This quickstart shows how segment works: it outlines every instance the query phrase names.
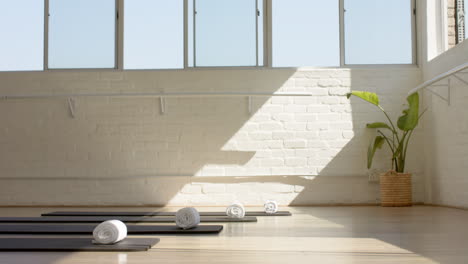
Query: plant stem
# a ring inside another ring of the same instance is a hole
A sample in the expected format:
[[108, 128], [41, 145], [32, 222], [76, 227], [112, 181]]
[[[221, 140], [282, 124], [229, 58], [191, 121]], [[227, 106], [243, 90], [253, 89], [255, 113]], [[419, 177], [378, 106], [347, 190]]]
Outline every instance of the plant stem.
[[392, 156], [392, 169], [396, 166], [396, 162], [394, 157], [393, 157], [395, 152], [394, 147], [394, 139], [392, 139], [392, 144], [391, 144], [389, 139], [384, 133], [379, 130], [376, 131], [385, 139], [385, 140], [389, 146], [391, 150], [393, 155]]
[[[408, 131], [409, 133], [405, 143], [404, 142], [404, 146], [402, 156], [403, 161], [406, 162], [406, 156], [409, 144], [410, 139], [414, 131], [414, 129]], [[427, 110], [426, 108], [418, 117], [418, 122]], [[403, 166], [403, 171], [401, 172], [404, 172], [404, 168]]]
[[394, 152], [394, 148], [393, 148], [391, 143], [390, 142], [390, 141], [384, 133], [379, 130], [376, 131], [385, 139], [389, 146], [392, 152]]
[[397, 171], [398, 172], [402, 173], [404, 170], [405, 165], [405, 161], [404, 154], [403, 155], [406, 139], [407, 139], [408, 131], [404, 131], [400, 142], [399, 143], [398, 148], [396, 152], [395, 159], [396, 157], [399, 163], [399, 167]]
[[409, 133], [408, 137], [405, 143], [403, 155], [403, 159], [406, 160], [406, 155], [409, 143], [409, 141], [414, 130], [411, 130]]
[[379, 105], [377, 105], [379, 109], [383, 112], [390, 123], [390, 124], [392, 127], [392, 131], [395, 135], [397, 139], [398, 142], [400, 142], [397, 131], [392, 121], [389, 116], [383, 108]]

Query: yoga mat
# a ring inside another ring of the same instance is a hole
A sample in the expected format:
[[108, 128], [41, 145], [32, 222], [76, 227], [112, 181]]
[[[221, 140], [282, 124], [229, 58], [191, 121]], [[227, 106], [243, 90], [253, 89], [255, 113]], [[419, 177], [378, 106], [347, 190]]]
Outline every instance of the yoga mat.
[[138, 238], [126, 238], [121, 242], [111, 245], [99, 245], [93, 244], [91, 238], [0, 238], [0, 251], [146, 251], [158, 243], [161, 239], [155, 238], [150, 239]]
[[[87, 211], [89, 212], [83, 211], [58, 211], [56, 212], [45, 213], [41, 216], [175, 216], [175, 212], [109, 212]], [[262, 211], [253, 211], [249, 212], [246, 212], [246, 216], [291, 216], [292, 214], [288, 211], [279, 211], [273, 214], [268, 214]], [[226, 216], [226, 212], [200, 212], [200, 216]]]
[[[64, 224], [57, 225], [35, 224], [0, 224], [0, 234], [87, 234], [91, 235], [96, 225], [62, 225]], [[130, 234], [172, 234], [203, 234], [218, 233], [223, 229], [223, 225], [201, 225], [194, 228], [185, 230], [181, 229], [176, 226], [135, 225], [127, 225], [127, 233]]]
[[[157, 218], [153, 217], [135, 217], [117, 216], [113, 217], [109, 216], [81, 216], [56, 216], [54, 217], [0, 217], [0, 223], [98, 223], [103, 222], [107, 220], [119, 220], [125, 223], [136, 223], [140, 222], [153, 223], [174, 223], [175, 219], [172, 217]], [[241, 219], [232, 218], [226, 217], [202, 217], [200, 222], [257, 222], [257, 217], [245, 217]]]

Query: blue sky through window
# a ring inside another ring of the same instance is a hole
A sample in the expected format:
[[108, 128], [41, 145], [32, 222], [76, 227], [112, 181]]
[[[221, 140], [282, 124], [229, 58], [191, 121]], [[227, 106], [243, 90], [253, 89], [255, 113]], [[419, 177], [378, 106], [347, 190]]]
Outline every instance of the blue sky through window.
[[160, 69], [183, 68], [184, 58], [184, 50], [183, 41], [184, 39], [183, 0], [133, 0], [125, 2], [124, 12], [125, 16], [124, 49], [124, 69]]
[[196, 66], [256, 66], [256, 9], [255, 0], [196, 0], [195, 5], [197, 14], [195, 20]]
[[345, 64], [412, 64], [412, 19], [411, 0], [345, 0]]
[[[188, 64], [193, 67], [193, 59], [196, 55], [197, 66], [255, 66], [258, 60], [261, 66], [263, 59], [262, 13], [258, 20], [259, 24], [258, 55], [257, 53], [255, 0], [196, 0], [196, 54], [193, 49], [192, 0], [188, 7]], [[49, 43], [49, 68], [115, 68], [115, 0], [50, 0]], [[339, 66], [339, 19], [338, 0], [273, 0], [272, 12], [273, 66], [282, 67], [309, 66]], [[412, 63], [411, 8], [411, 0], [345, 0], [345, 59], [347, 64], [375, 64]], [[125, 3], [124, 69], [136, 69], [183, 68], [183, 0], [132, 0]], [[0, 18], [0, 33], [5, 41], [0, 42], [0, 70], [43, 70], [43, 0], [0, 0], [2, 11]], [[261, 1], [258, 8], [262, 10]]]
[[272, 30], [273, 66], [278, 67], [317, 66], [340, 66], [339, 0], [272, 0], [272, 17], [273, 21]]
[[49, 68], [115, 68], [115, 17], [116, 13], [115, 4], [115, 0], [101, 0], [97, 1], [93, 0], [49, 0]]
[[43, 22], [44, 20], [44, 5], [43, 1], [33, 0], [0, 0], [0, 8], [1, 12], [0, 19], [0, 34], [1, 38], [0, 45], [0, 71], [18, 71], [43, 70], [44, 28]]

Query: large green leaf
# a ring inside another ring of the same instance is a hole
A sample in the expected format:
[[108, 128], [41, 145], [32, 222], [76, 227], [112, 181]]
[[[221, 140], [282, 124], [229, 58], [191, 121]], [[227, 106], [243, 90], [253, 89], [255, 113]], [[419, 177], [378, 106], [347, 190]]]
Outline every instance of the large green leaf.
[[383, 122], [373, 122], [375, 123], [370, 123], [366, 125], [368, 129], [369, 128], [384, 128], [389, 129], [391, 130], [390, 126]]
[[408, 109], [403, 110], [403, 114], [398, 120], [397, 125], [401, 130], [406, 131], [413, 130], [418, 125], [419, 115], [419, 95], [418, 93], [414, 93], [407, 97], [408, 105]]
[[376, 93], [361, 91], [352, 91], [352, 92], [347, 94], [347, 97], [348, 99], [353, 95], [362, 99], [370, 103], [378, 106], [379, 104], [379, 98], [377, 94]]
[[377, 149], [381, 149], [384, 142], [384, 137], [380, 136], [377, 136], [374, 141], [374, 143], [369, 145], [367, 157], [367, 168], [369, 169], [371, 168], [374, 155]]

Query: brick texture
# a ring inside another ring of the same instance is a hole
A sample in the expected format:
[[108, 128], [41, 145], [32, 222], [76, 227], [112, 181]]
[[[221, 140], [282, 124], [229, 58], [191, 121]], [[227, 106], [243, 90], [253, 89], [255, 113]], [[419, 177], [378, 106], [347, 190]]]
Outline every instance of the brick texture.
[[[71, 118], [66, 101], [62, 99], [0, 100], [0, 205], [132, 205], [136, 204], [173, 205], [221, 205], [237, 200], [252, 205], [262, 204], [265, 199], [274, 199], [283, 204], [350, 203], [374, 203], [378, 201], [378, 186], [367, 182], [366, 155], [367, 146], [374, 133], [364, 128], [367, 122], [383, 120], [384, 116], [375, 108], [355, 98], [348, 100], [344, 95], [351, 90], [368, 90], [380, 93], [382, 104], [393, 117], [400, 114], [407, 91], [422, 82], [418, 68], [387, 68], [381, 69], [227, 70], [96, 72], [66, 72], [0, 73], [1, 94], [11, 95], [56, 93], [173, 92], [306, 92], [314, 95], [310, 97], [254, 97], [252, 102], [253, 114], [248, 113], [247, 97], [166, 98], [167, 114], [161, 114], [158, 98], [118, 98], [100, 97], [76, 98], [76, 119]], [[410, 159], [409, 170], [415, 174], [415, 201], [421, 201], [423, 194], [423, 167], [418, 157]], [[376, 156], [375, 168], [384, 171], [389, 168], [388, 156], [383, 152]], [[416, 154], [422, 147], [422, 142], [415, 136], [410, 149]]]

